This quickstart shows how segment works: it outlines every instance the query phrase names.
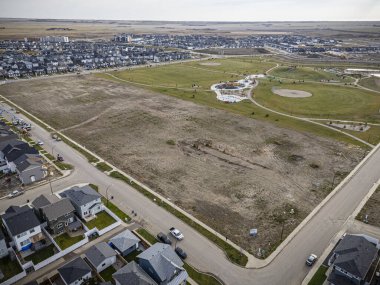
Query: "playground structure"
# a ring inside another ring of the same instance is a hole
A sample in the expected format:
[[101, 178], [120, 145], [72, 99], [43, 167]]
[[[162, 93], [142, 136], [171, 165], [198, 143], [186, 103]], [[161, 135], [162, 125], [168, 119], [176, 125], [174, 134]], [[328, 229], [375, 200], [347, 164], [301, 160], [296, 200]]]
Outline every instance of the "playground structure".
[[256, 82], [255, 78], [260, 75], [250, 75], [243, 79], [236, 81], [221, 82], [217, 84], [211, 85], [211, 90], [217, 94], [217, 99], [224, 102], [231, 103], [236, 103], [246, 99], [248, 99], [248, 92], [253, 86]]

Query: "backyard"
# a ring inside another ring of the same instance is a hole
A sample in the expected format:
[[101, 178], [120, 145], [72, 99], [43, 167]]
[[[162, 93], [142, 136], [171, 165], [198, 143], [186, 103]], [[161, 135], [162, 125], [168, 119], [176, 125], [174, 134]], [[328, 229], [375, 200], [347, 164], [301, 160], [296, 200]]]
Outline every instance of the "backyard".
[[101, 230], [116, 222], [117, 221], [106, 212], [104, 211], [101, 212], [96, 214], [96, 218], [93, 219], [87, 222], [85, 222], [85, 225], [88, 227], [86, 228], [92, 229], [96, 227], [99, 230]]
[[83, 239], [84, 237], [81, 235], [80, 235], [73, 237], [70, 236], [66, 233], [64, 233], [54, 238], [55, 241], [61, 249], [62, 250], [63, 250], [77, 243]]
[[59, 251], [55, 248], [54, 244], [50, 244], [52, 245], [47, 246], [24, 258], [27, 261], [32, 261], [34, 265], [35, 265], [41, 262], [57, 253]]
[[0, 269], [1, 271], [4, 275], [3, 279], [0, 279], [1, 282], [3, 282], [16, 275], [22, 272], [22, 269], [17, 260], [10, 260], [12, 259], [8, 256], [1, 259], [0, 260]]

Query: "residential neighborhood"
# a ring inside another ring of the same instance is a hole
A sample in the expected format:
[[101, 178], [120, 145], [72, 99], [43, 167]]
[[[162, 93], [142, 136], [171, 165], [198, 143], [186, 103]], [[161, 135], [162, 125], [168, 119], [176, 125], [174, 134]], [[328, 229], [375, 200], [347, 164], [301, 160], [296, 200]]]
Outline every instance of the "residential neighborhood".
[[159, 47], [149, 47], [142, 45], [130, 45], [108, 41], [97, 42], [75, 41], [69, 41], [67, 37], [44, 37], [39, 40], [9, 41], [0, 41], [0, 79], [25, 78], [36, 76], [59, 74], [78, 72], [85, 70], [90, 70], [123, 67], [139, 65], [150, 63], [156, 63], [189, 59], [192, 57], [188, 51], [169, 51]]
[[[59, 191], [54, 194], [42, 194], [29, 203], [22, 205], [12, 205], [1, 215], [0, 244], [0, 284], [11, 284], [26, 277], [28, 273], [34, 272], [52, 264], [57, 264], [54, 271], [50, 273], [49, 278], [43, 278], [34, 284], [73, 284], [78, 285], [91, 280], [97, 284], [105, 284], [112, 281], [116, 284], [142, 284], [185, 285], [189, 276], [183, 266], [183, 262], [172, 247], [166, 244], [156, 243], [152, 245], [134, 230], [127, 229], [131, 227], [137, 229], [135, 225], [126, 223], [105, 206], [99, 193], [90, 184], [81, 184]], [[2, 266], [2, 260], [10, 260], [15, 268], [14, 275], [9, 275]], [[60, 266], [59, 260], [69, 254], [74, 257]]]

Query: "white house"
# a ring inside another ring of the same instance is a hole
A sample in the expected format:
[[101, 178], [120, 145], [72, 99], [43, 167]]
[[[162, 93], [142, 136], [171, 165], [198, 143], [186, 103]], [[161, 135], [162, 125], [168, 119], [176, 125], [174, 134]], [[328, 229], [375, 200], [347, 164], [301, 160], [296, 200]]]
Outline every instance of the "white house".
[[113, 265], [116, 261], [116, 253], [106, 242], [102, 242], [93, 246], [85, 253], [86, 257], [98, 273]]
[[13, 206], [9, 207], [1, 217], [4, 225], [9, 235], [12, 239], [17, 249], [21, 251], [28, 249], [35, 243], [41, 241], [44, 237], [41, 230], [40, 222], [34, 212], [29, 206], [26, 205], [21, 207], [17, 206]]
[[77, 213], [81, 218], [85, 219], [98, 213], [104, 210], [104, 207], [101, 201], [101, 195], [90, 187], [86, 185], [82, 187], [75, 186], [70, 189], [60, 193], [60, 196], [69, 198], [75, 208]]

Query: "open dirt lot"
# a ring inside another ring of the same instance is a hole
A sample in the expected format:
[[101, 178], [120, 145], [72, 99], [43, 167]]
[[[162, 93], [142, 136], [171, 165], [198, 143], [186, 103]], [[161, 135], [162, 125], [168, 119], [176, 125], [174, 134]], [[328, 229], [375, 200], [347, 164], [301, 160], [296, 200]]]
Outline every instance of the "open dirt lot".
[[375, 226], [380, 227], [380, 213], [379, 209], [380, 203], [380, 185], [367, 202], [360, 212], [356, 218], [361, 221], [363, 221]]
[[[284, 231], [283, 239], [331, 190], [333, 181], [337, 184], [357, 163], [363, 154], [362, 150], [331, 140], [274, 126], [270, 123], [251, 119], [224, 111], [210, 108], [131, 86], [93, 77], [76, 76], [24, 82], [0, 86], [0, 93], [58, 128], [65, 129], [67, 134], [148, 185], [246, 249], [256, 254], [259, 248], [269, 251], [280, 242], [282, 227]], [[258, 237], [251, 239], [248, 235], [250, 228], [258, 228]]]
[[309, 92], [299, 90], [283, 89], [276, 88], [272, 88], [272, 92], [279, 96], [293, 98], [305, 98], [310, 97], [313, 95]]

